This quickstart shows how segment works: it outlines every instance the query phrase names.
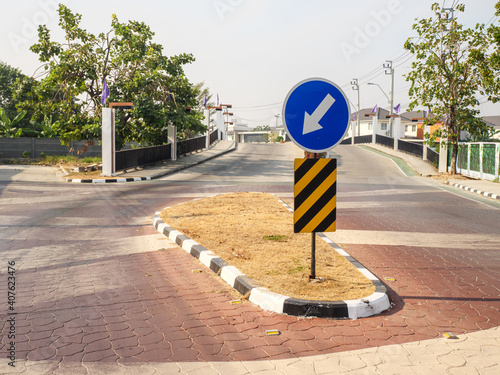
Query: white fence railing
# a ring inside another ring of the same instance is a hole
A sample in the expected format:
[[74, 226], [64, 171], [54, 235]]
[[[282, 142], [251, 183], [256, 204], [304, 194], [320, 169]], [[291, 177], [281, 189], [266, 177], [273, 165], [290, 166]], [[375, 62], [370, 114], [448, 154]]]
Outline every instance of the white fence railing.
[[[460, 143], [457, 159], [457, 173], [476, 178], [498, 181], [499, 177], [500, 159], [500, 143], [492, 142], [481, 142], [477, 143]], [[447, 170], [450, 171], [451, 150], [448, 150], [448, 163]]]

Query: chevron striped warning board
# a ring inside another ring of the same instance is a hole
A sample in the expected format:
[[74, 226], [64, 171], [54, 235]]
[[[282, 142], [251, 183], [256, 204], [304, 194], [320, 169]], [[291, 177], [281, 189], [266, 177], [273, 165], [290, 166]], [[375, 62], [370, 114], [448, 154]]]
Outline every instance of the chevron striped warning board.
[[295, 159], [294, 166], [295, 173], [294, 178], [294, 233], [334, 232], [336, 229], [336, 193], [337, 163], [337, 159]]

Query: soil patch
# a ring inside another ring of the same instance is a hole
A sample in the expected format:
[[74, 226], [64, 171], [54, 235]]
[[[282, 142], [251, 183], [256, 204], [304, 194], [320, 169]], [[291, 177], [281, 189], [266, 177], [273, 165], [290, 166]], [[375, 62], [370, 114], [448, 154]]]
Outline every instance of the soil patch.
[[[20, 165], [43, 166], [48, 166], [63, 167], [67, 171], [74, 167], [86, 167], [90, 165], [97, 164], [95, 163], [89, 163], [77, 162], [69, 163], [63, 159], [59, 160], [45, 161], [39, 158], [36, 159], [32, 158], [8, 158], [6, 159], [0, 159], [0, 163], [10, 165]], [[87, 179], [101, 178], [102, 171], [100, 170], [94, 170], [96, 171], [76, 172], [70, 172], [64, 176], [70, 178]]]
[[[72, 172], [68, 173], [65, 177], [75, 179], [95, 179], [110, 178], [108, 177], [103, 177], [101, 176], [102, 172], [101, 170], [95, 170], [97, 171], [81, 172]], [[66, 169], [70, 169], [67, 166]]]
[[433, 178], [440, 181], [457, 180], [475, 180], [474, 178], [466, 176], [460, 174], [440, 173], [439, 175], [435, 175], [431, 176]]
[[349, 262], [318, 237], [316, 244], [316, 276], [326, 279], [319, 283], [309, 283], [311, 247], [311, 233], [297, 234], [293, 233], [293, 215], [278, 200], [274, 195], [259, 193], [237, 193], [196, 200], [162, 210], [161, 218], [169, 225], [196, 241], [263, 286], [274, 292], [296, 298], [324, 301], [347, 300], [367, 297], [375, 291], [374, 285]]

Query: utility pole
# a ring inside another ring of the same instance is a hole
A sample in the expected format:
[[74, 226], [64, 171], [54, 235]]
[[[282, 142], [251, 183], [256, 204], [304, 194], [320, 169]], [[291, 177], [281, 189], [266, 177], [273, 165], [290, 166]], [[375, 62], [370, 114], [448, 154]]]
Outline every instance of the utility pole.
[[385, 74], [387, 75], [391, 75], [391, 80], [390, 101], [390, 113], [391, 117], [390, 118], [390, 128], [391, 136], [394, 136], [395, 133], [393, 127], [393, 119], [392, 115], [394, 114], [394, 70], [392, 65], [392, 61], [386, 60], [386, 63], [382, 64], [385, 70]]
[[[360, 93], [359, 88], [358, 79], [354, 78], [351, 82], [352, 88], [355, 91], [357, 91], [357, 110], [356, 121], [357, 123], [356, 128], [357, 132], [357, 136], [360, 136]], [[356, 136], [354, 135], [354, 129], [352, 129], [352, 137]], [[354, 144], [354, 140], [353, 138], [353, 142]]]
[[[224, 140], [228, 140], [227, 138], [229, 131], [229, 125], [233, 125], [233, 122], [229, 121], [229, 116], [231, 116], [234, 114], [227, 111], [232, 108], [232, 105], [230, 104], [221, 104], [222, 109], [224, 110], [223, 115], [226, 116], [224, 124]], [[233, 129], [233, 137], [234, 135], [234, 127]]]
[[[275, 122], [275, 130], [276, 134], [279, 134], [276, 137], [281, 136], [280, 131], [279, 133], [277, 128], [278, 126], [278, 120], [281, 116], [281, 114], [277, 114], [274, 116], [276, 121]], [[273, 138], [275, 139], [277, 138]]]
[[277, 114], [274, 116], [276, 120], [275, 123], [275, 129], [277, 132], [278, 123], [278, 119], [282, 116], [279, 114]]

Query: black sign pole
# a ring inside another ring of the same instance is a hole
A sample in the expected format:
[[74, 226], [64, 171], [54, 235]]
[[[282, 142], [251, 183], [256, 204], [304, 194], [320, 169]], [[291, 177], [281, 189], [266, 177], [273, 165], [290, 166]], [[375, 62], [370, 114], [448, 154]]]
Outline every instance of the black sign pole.
[[312, 244], [311, 259], [311, 271], [310, 280], [312, 280], [316, 279], [316, 266], [315, 268], [316, 262], [315, 256], [316, 244], [316, 236], [315, 232], [312, 232], [312, 239], [311, 246]]
[[[314, 231], [312, 232], [311, 249], [311, 274], [308, 280], [312, 280], [316, 279], [316, 235]], [[323, 156], [322, 155], [317, 153], [313, 153], [312, 155], [312, 159], [319, 159]]]

